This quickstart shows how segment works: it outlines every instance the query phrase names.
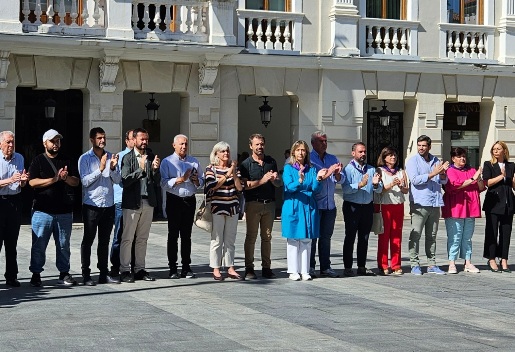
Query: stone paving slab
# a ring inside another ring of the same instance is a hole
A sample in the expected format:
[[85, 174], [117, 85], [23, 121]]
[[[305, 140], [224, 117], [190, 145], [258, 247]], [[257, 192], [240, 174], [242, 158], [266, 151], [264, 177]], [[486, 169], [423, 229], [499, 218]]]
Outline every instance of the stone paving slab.
[[[199, 275], [197, 279], [169, 280], [166, 256], [167, 232], [166, 222], [155, 222], [152, 226], [147, 255], [147, 269], [159, 279], [154, 282], [137, 282], [133, 284], [64, 287], [58, 286], [54, 244], [49, 244], [42, 288], [33, 288], [28, 285], [31, 234], [28, 226], [22, 226], [18, 248], [21, 288], [9, 288], [0, 280], [0, 351], [283, 351], [483, 351], [488, 350], [513, 351], [515, 342], [515, 274], [498, 274], [487, 271], [486, 260], [481, 257], [484, 237], [484, 219], [477, 220], [473, 246], [473, 262], [483, 271], [479, 274], [433, 275], [389, 277], [321, 278], [308, 282], [294, 282], [287, 279], [285, 240], [280, 237], [280, 222], [275, 223], [271, 266], [280, 278], [273, 280], [231, 281], [217, 282], [212, 279], [209, 266], [209, 234], [194, 228], [192, 250], [193, 270]], [[343, 266], [341, 257], [344, 233], [344, 222], [337, 222], [332, 244], [332, 267], [341, 274]], [[82, 237], [82, 226], [75, 223], [72, 235], [72, 273], [80, 280], [80, 244]], [[437, 263], [447, 270], [445, 227], [442, 220], [437, 238]], [[240, 221], [236, 246], [236, 267], [243, 274], [243, 245], [246, 224]], [[407, 240], [409, 236], [409, 219], [404, 222], [402, 253], [404, 270], [409, 271]], [[368, 267], [375, 269], [377, 240], [372, 234], [369, 243]], [[0, 255], [0, 273], [5, 269], [4, 255]], [[259, 243], [256, 247], [256, 258], [260, 258]], [[91, 263], [97, 263], [94, 250]], [[260, 275], [260, 260], [255, 267]], [[94, 278], [99, 273], [92, 267]], [[421, 253], [425, 249], [421, 240]]]

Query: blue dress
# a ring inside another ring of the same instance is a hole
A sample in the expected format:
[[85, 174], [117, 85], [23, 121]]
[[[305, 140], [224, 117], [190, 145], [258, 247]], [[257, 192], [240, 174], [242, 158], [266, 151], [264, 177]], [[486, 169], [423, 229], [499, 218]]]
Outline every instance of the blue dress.
[[299, 179], [298, 170], [294, 168], [291, 164], [286, 164], [284, 168], [283, 178], [284, 186], [284, 200], [282, 208], [281, 220], [282, 226], [282, 237], [293, 239], [313, 239], [319, 237], [320, 220], [318, 212], [317, 203], [314, 194], [320, 190], [322, 186], [322, 182], [317, 182], [317, 176], [315, 167], [311, 166], [307, 172], [305, 172], [305, 177], [303, 183], [299, 183]]

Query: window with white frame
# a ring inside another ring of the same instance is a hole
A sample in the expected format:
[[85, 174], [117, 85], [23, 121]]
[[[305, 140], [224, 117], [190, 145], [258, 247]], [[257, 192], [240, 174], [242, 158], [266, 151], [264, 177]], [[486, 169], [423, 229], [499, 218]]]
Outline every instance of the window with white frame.
[[276, 11], [291, 12], [291, 0], [246, 0], [246, 9]]

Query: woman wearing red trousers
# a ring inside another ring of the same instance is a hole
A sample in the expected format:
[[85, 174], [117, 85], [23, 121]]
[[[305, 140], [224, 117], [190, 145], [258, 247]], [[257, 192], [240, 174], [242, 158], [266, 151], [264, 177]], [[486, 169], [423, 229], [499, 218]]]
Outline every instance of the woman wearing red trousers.
[[398, 167], [399, 161], [397, 151], [391, 147], [384, 147], [378, 159], [377, 165], [381, 172], [384, 187], [381, 194], [376, 194], [374, 201], [377, 208], [380, 203], [384, 226], [384, 233], [379, 234], [377, 261], [380, 274], [385, 275], [389, 275], [390, 271], [388, 263], [388, 250], [390, 246], [391, 261], [390, 265], [393, 275], [402, 275], [403, 273], [401, 266], [401, 246], [405, 196], [409, 190], [405, 171]]

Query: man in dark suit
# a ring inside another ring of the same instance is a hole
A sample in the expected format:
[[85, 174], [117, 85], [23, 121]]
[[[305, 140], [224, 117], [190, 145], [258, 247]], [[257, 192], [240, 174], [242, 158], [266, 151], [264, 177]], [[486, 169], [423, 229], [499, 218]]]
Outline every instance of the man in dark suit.
[[[133, 130], [134, 144], [134, 149], [123, 157], [121, 170], [123, 189], [122, 201], [123, 217], [123, 230], [120, 248], [120, 269], [122, 282], [131, 282], [135, 280], [156, 281], [145, 269], [145, 260], [147, 244], [152, 220], [154, 207], [157, 206], [157, 190], [160, 180], [160, 159], [147, 150], [149, 136], [147, 131], [141, 128]], [[135, 241], [135, 256], [134, 275], [130, 272], [131, 256], [131, 249], [133, 241]]]

